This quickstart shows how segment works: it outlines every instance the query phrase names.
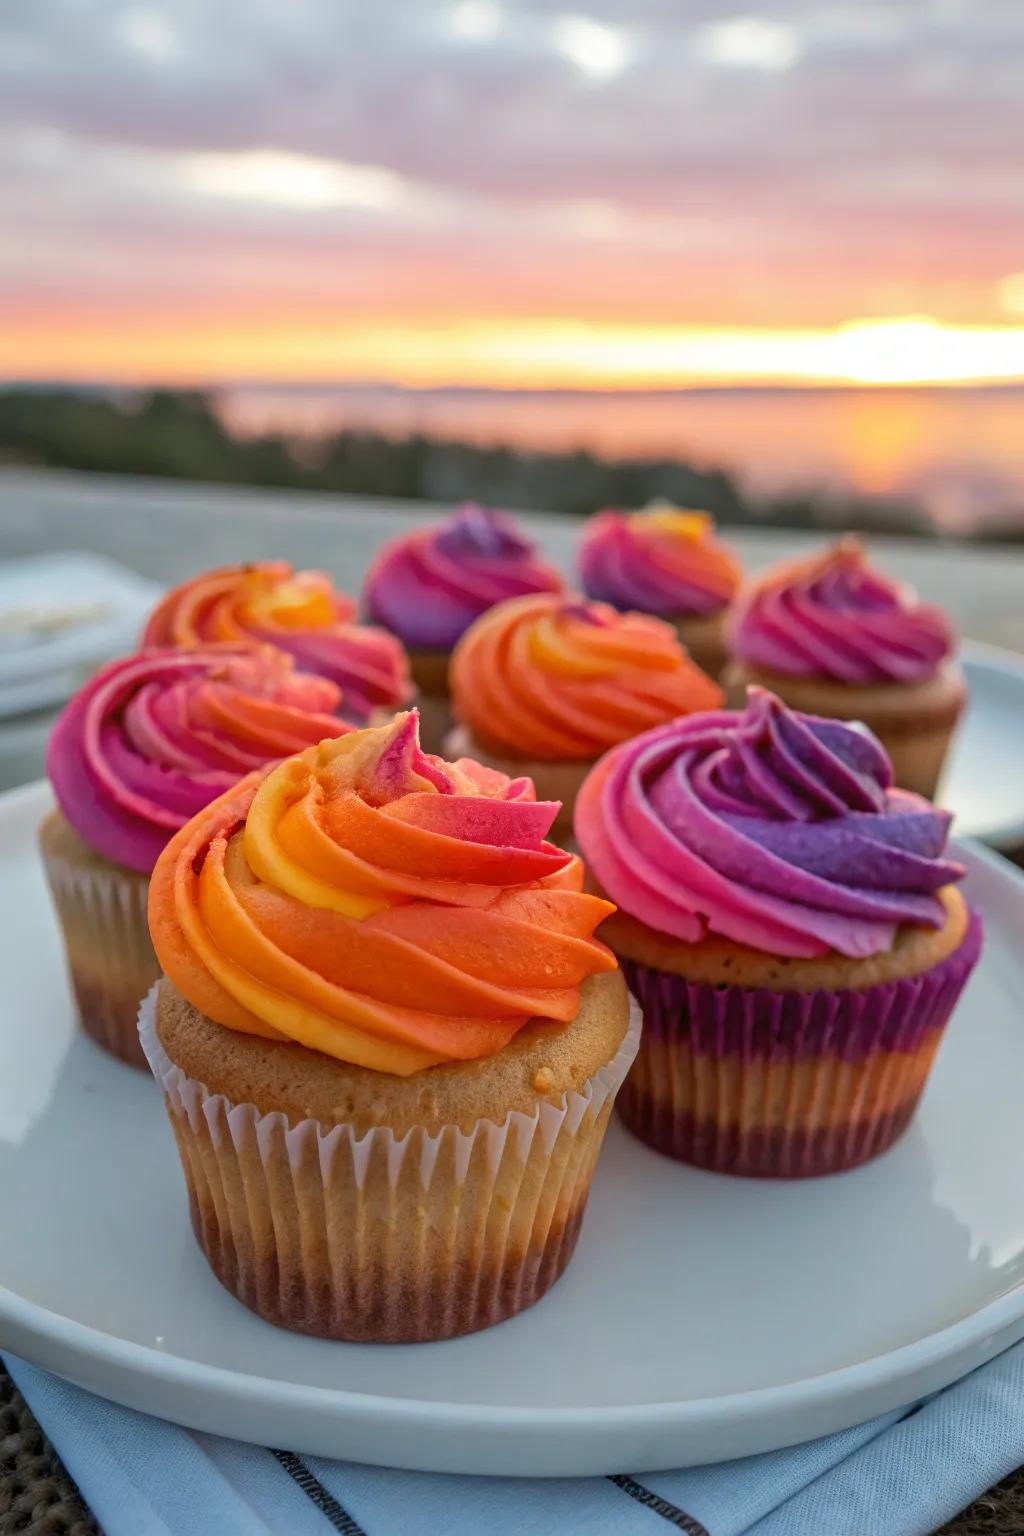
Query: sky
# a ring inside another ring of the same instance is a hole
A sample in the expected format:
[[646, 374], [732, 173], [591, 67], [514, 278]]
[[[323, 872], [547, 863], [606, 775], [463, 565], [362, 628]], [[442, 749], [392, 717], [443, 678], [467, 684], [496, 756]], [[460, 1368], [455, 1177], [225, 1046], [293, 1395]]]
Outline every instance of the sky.
[[1024, 9], [1023, 0], [748, 0], [427, 0], [164, 0], [127, 4], [78, 0], [3, 0], [0, 4], [0, 377], [150, 383], [286, 380], [602, 388], [760, 382], [933, 383], [1024, 378]]

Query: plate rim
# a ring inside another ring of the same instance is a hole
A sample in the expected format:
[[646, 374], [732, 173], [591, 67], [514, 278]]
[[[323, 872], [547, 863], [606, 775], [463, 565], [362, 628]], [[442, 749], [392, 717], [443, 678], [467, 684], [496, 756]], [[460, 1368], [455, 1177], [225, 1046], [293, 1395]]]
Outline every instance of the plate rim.
[[[315, 1413], [330, 1431], [369, 1434], [390, 1431], [377, 1457], [361, 1437], [358, 1459], [422, 1470], [476, 1472], [486, 1475], [594, 1475], [594, 1441], [627, 1431], [667, 1443], [673, 1436], [734, 1430], [763, 1421], [788, 1419], [794, 1429], [789, 1439], [772, 1434], [773, 1447], [808, 1438], [805, 1415], [849, 1403], [855, 1411], [842, 1422], [853, 1424], [884, 1410], [870, 1395], [884, 1393], [889, 1409], [914, 1401], [924, 1381], [930, 1391], [951, 1360], [971, 1370], [1009, 1344], [1008, 1332], [1024, 1333], [1024, 1278], [969, 1313], [920, 1338], [818, 1375], [722, 1395], [592, 1407], [503, 1405], [420, 1399], [287, 1381], [189, 1359], [58, 1314], [0, 1283], [0, 1323], [8, 1349], [131, 1408], [151, 1413], [154, 1388], [195, 1394], [195, 1407], [175, 1396], [175, 1421], [216, 1433], [232, 1433], [214, 1422], [227, 1406], [269, 1414]], [[956, 845], [969, 866], [993, 878], [1024, 904], [1024, 873], [986, 845], [967, 839]], [[0, 794], [0, 821], [30, 806], [40, 812], [53, 798], [48, 782], [41, 780]], [[568, 1438], [566, 1465], [523, 1469], [522, 1453], [533, 1453], [556, 1432]], [[464, 1436], [467, 1452], [484, 1451], [480, 1466], [455, 1465], [436, 1453], [440, 1438]], [[646, 1468], [689, 1465], [684, 1446], [655, 1453]], [[490, 1460], [486, 1452], [504, 1432], [517, 1437], [518, 1452], [500, 1448]], [[426, 1432], [422, 1441], [402, 1447], [399, 1436]], [[97, 1386], [95, 1368], [116, 1373]], [[964, 1373], [957, 1369], [937, 1383], [946, 1384]], [[597, 1452], [597, 1463], [608, 1472], [607, 1455]], [[732, 1448], [718, 1459], [750, 1453]], [[906, 1386], [905, 1395], [890, 1396], [895, 1385]], [[300, 1442], [294, 1449], [318, 1454]]]
[[[964, 639], [961, 644], [961, 659], [980, 669], [1010, 677], [1024, 689], [1024, 656], [1006, 648], [980, 640]], [[964, 839], [1001, 852], [1024, 843], [1024, 806], [1015, 820], [983, 830]], [[969, 696], [967, 709], [971, 708]]]

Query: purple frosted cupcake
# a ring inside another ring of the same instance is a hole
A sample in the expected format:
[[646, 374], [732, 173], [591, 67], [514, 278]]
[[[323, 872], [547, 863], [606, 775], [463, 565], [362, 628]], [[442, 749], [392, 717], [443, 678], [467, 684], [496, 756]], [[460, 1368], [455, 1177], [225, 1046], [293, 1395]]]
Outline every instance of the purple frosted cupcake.
[[876, 738], [862, 727], [791, 712], [775, 696], [757, 688], [742, 712], [721, 711], [679, 719], [615, 748], [594, 768], [577, 797], [574, 830], [595, 883], [620, 909], [601, 928], [645, 1014], [640, 1054], [618, 1100], [621, 1115], [641, 1140], [681, 1161], [732, 1174], [796, 1177], [848, 1169], [881, 1153], [903, 1132], [914, 1114], [951, 1012], [981, 951], [981, 924], [956, 887], [965, 870], [946, 854], [950, 817], [917, 795], [893, 788], [890, 762]]
[[588, 520], [578, 548], [581, 584], [587, 596], [607, 602], [620, 609], [646, 612], [672, 623], [694, 662], [710, 675], [717, 678], [726, 663], [725, 622], [727, 611], [740, 586], [742, 571], [736, 555], [716, 538], [712, 520], [707, 513], [689, 511], [659, 502], [633, 514], [608, 510]]
[[371, 565], [363, 585], [363, 603], [369, 617], [396, 635], [408, 650], [412, 675], [418, 689], [422, 740], [427, 750], [438, 751], [453, 722], [449, 704], [448, 670], [450, 654], [458, 640], [478, 617], [502, 600], [534, 593], [562, 591], [564, 584], [559, 572], [539, 556], [536, 546], [509, 515], [468, 502], [443, 522], [398, 538], [384, 546]]

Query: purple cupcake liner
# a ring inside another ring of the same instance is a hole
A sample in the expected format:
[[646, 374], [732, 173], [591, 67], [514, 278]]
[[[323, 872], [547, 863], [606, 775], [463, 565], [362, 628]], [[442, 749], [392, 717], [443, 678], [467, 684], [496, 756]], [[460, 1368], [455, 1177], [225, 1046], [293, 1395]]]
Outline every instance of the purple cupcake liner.
[[684, 977], [645, 966], [623, 956], [619, 961], [630, 988], [644, 1009], [645, 1031], [656, 1031], [672, 1041], [685, 1042], [693, 1053], [777, 1060], [833, 1054], [846, 1061], [858, 1061], [878, 1050], [914, 1052], [929, 1031], [944, 1023], [981, 951], [982, 929], [980, 916], [972, 911], [965, 936], [956, 951], [919, 976], [857, 990], [802, 992], [688, 982]]
[[973, 912], [963, 941], [953, 953], [920, 976], [858, 990], [806, 993], [695, 983], [620, 956], [623, 972], [645, 1015], [639, 1055], [617, 1102], [622, 1119], [642, 1140], [676, 1159], [719, 1171], [754, 1176], [798, 1177], [833, 1172], [867, 1160], [889, 1147], [910, 1122], [947, 1022], [981, 950], [982, 922]]

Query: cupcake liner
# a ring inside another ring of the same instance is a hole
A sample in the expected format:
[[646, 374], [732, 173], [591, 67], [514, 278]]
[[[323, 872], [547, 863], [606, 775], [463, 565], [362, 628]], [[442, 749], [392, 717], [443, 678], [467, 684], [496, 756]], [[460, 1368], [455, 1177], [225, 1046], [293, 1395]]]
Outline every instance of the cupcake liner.
[[949, 1016], [978, 957], [981, 945], [981, 921], [974, 913], [959, 949], [920, 976], [865, 988], [803, 993], [689, 982], [684, 978], [620, 957], [624, 976], [643, 1010], [644, 1030], [638, 1057], [618, 1100], [622, 1119], [643, 1141], [676, 1159], [715, 1171], [752, 1176], [801, 1177], [839, 1171], [877, 1156], [897, 1138], [912, 1118]]
[[235, 1104], [188, 1076], [171, 1061], [156, 1034], [156, 987], [141, 1005], [138, 1028], [143, 1050], [162, 1089], [185, 1173], [194, 1233], [215, 1275], [238, 1299], [272, 1324], [323, 1337], [361, 1341], [410, 1342], [450, 1338], [492, 1325], [530, 1306], [558, 1279], [572, 1255], [614, 1096], [636, 1054], [641, 1029], [639, 1008], [632, 1000], [629, 1028], [613, 1058], [578, 1092], [569, 1092], [557, 1103], [540, 1102], [532, 1115], [512, 1110], [501, 1124], [483, 1118], [470, 1126], [447, 1125], [433, 1134], [417, 1127], [400, 1136], [383, 1126], [360, 1133], [348, 1123], [326, 1129], [312, 1118], [293, 1123], [281, 1112], [263, 1113], [252, 1103]]
[[148, 877], [112, 864], [78, 864], [43, 845], [43, 862], [61, 926], [78, 1019], [83, 1029], [96, 1044], [126, 1063], [143, 1070], [147, 1065], [138, 1040], [138, 1006], [161, 973], [149, 934], [147, 917]]

